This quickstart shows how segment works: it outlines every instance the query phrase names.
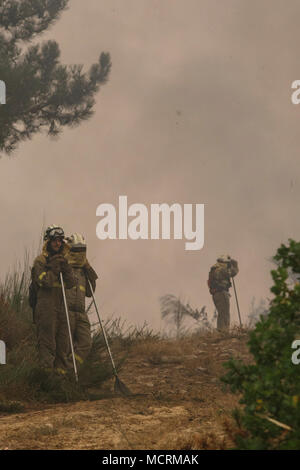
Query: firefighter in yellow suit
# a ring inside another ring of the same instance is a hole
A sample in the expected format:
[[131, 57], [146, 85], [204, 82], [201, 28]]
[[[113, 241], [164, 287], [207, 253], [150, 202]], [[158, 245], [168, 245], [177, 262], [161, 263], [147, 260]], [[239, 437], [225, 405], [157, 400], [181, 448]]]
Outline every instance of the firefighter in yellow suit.
[[239, 271], [237, 261], [233, 259], [228, 255], [222, 255], [217, 259], [217, 263], [211, 267], [209, 274], [208, 284], [211, 295], [212, 295], [213, 301], [218, 313], [217, 320], [217, 329], [220, 330], [229, 329], [230, 325], [230, 299], [229, 288], [232, 286], [230, 278], [235, 276]]
[[59, 273], [62, 272], [66, 292], [75, 285], [76, 281], [73, 274], [73, 271], [67, 260], [66, 256], [69, 249], [64, 240], [64, 232], [62, 228], [56, 225], [52, 225], [47, 228], [44, 237], [44, 244], [42, 252], [34, 261], [32, 272], [32, 281], [35, 287], [37, 295], [37, 300], [35, 310], [35, 321], [37, 328], [37, 334], [39, 357], [40, 362], [43, 367], [51, 369], [56, 369], [62, 372], [68, 368], [68, 354], [70, 347], [70, 341]]
[[96, 273], [87, 260], [86, 254], [87, 249], [84, 237], [80, 234], [74, 233], [67, 239], [69, 248], [68, 255], [68, 262], [72, 267], [74, 276], [76, 280], [76, 284], [73, 288], [66, 291], [66, 296], [69, 313], [71, 330], [74, 346], [76, 360], [80, 363], [84, 361], [90, 352], [92, 341], [91, 336], [90, 323], [87, 315], [85, 311], [85, 297], [91, 297], [92, 295], [88, 280], [90, 281], [94, 293], [96, 286], [96, 281], [98, 277]]

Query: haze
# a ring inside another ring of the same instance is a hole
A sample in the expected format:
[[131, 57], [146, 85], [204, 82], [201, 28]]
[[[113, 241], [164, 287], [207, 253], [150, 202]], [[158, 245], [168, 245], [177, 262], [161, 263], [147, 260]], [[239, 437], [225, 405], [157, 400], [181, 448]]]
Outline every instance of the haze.
[[[55, 39], [60, 45], [62, 63], [81, 63], [88, 67], [97, 60], [101, 51], [110, 51], [113, 64], [109, 81], [98, 94], [94, 117], [76, 128], [64, 131], [56, 142], [42, 135], [35, 136], [32, 141], [22, 144], [12, 157], [2, 156], [0, 193], [2, 221], [1, 227], [2, 255], [0, 275], [2, 279], [16, 260], [22, 259], [25, 248], [37, 249], [43, 224], [61, 223], [67, 233], [82, 232], [88, 241], [88, 258], [100, 277], [97, 289], [97, 297], [104, 318], [113, 314], [133, 324], [141, 324], [145, 321], [155, 329], [163, 328], [158, 297], [172, 292], [196, 307], [206, 306], [212, 317], [213, 305], [207, 286], [208, 271], [218, 255], [228, 253], [238, 261], [240, 270], [236, 281], [243, 320], [247, 317], [251, 300], [270, 297], [270, 259], [280, 244], [291, 238], [299, 239], [299, 147], [300, 107], [291, 103], [292, 81], [300, 79], [299, 28], [300, 2], [233, 0], [222, 2], [215, 0], [90, 0], [86, 2], [72, 0], [68, 9], [42, 39]], [[137, 240], [101, 241], [96, 237], [96, 207], [102, 203], [118, 204], [119, 195], [127, 195], [129, 204], [180, 203], [205, 204], [205, 247], [199, 251], [184, 251], [184, 241]], [[237, 322], [237, 313], [232, 295], [232, 321]]]

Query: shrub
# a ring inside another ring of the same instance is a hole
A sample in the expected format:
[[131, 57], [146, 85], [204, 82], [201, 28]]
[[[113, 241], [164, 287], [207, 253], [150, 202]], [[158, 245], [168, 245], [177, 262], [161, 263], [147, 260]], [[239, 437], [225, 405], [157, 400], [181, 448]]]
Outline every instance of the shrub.
[[239, 449], [300, 449], [300, 365], [293, 365], [291, 358], [293, 351], [290, 346], [300, 333], [300, 285], [298, 281], [300, 270], [300, 243], [290, 240], [288, 246], [281, 245], [274, 258], [278, 268], [271, 271], [274, 284], [270, 291], [275, 295], [270, 303], [268, 316], [261, 316], [255, 328], [250, 334], [249, 348], [253, 358], [253, 364], [247, 365], [240, 361], [234, 360], [229, 361], [225, 366], [230, 370], [223, 378], [224, 382], [228, 384], [233, 392], [243, 394], [240, 402], [243, 406], [242, 410], [235, 410], [235, 419], [243, 432], [236, 434], [236, 444]]

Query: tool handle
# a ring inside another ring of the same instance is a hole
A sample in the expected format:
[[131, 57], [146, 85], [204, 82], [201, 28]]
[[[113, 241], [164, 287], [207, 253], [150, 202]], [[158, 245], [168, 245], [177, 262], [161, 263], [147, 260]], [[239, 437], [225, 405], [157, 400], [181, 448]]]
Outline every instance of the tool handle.
[[60, 271], [60, 277], [62, 289], [63, 296], [65, 309], [68, 327], [70, 342], [72, 355], [74, 371], [75, 375], [76, 382], [78, 382], [78, 376], [76, 363], [75, 358], [74, 349], [73, 344], [71, 331], [69, 317], [68, 311], [66, 298], [64, 285], [62, 273]]
[[236, 290], [235, 283], [233, 277], [230, 279], [232, 279], [232, 283], [233, 283], [234, 290], [236, 301], [238, 312], [239, 317], [240, 325], [242, 328], [242, 324], [240, 312], [238, 300]]
[[87, 278], [90, 288], [92, 295], [93, 300], [97, 315], [99, 321], [103, 334], [108, 352], [111, 360], [114, 373], [117, 378], [117, 373], [113, 358], [111, 352], [108, 342], [106, 334], [105, 329], [101, 320], [98, 310], [94, 295], [91, 283], [89, 279]]

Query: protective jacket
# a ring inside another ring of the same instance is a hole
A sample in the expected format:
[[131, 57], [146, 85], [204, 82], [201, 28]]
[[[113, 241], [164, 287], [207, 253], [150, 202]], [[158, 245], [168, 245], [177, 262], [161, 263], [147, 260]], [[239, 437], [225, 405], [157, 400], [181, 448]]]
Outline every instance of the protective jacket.
[[[48, 247], [48, 242], [45, 242], [43, 247], [42, 254], [37, 257], [34, 262], [33, 266], [32, 275], [33, 281], [37, 290], [37, 296], [38, 300], [42, 298], [46, 294], [51, 292], [47, 289], [59, 289], [59, 292], [61, 292], [61, 285], [59, 275], [52, 271], [50, 265], [51, 258], [57, 254], [49, 252]], [[63, 275], [65, 286], [68, 289], [75, 285], [75, 279], [71, 267], [68, 263], [67, 271]], [[67, 259], [69, 249], [67, 244], [63, 242], [62, 248], [59, 253], [59, 254]]]
[[232, 284], [231, 283], [230, 278], [235, 276], [239, 272], [237, 261], [231, 259], [231, 263], [218, 262], [213, 266], [211, 268], [209, 275], [208, 283], [209, 289], [211, 294], [215, 294], [217, 292], [228, 291]]
[[[69, 347], [69, 339], [65, 308], [63, 300], [62, 289], [59, 276], [59, 272], [54, 271], [50, 260], [57, 254], [49, 252], [47, 241], [43, 247], [42, 254], [37, 257], [34, 262], [32, 272], [32, 280], [37, 293], [37, 301], [35, 311], [35, 320], [37, 327], [37, 331], [39, 355], [41, 363], [46, 367], [50, 367], [65, 368], [66, 364], [65, 360]], [[76, 282], [71, 266], [66, 262], [63, 275], [64, 285], [66, 291], [74, 286]], [[68, 247], [64, 242], [59, 253], [65, 260], [68, 251]]]
[[[85, 311], [85, 297], [91, 297], [92, 293], [89, 286], [88, 279], [91, 283], [94, 292], [96, 285], [96, 281], [98, 277], [96, 273], [90, 265], [86, 259], [84, 265], [73, 263], [72, 260], [74, 257], [72, 252], [68, 256], [69, 263], [72, 267], [75, 280], [75, 285], [70, 289], [66, 293], [67, 303], [70, 310], [82, 313], [86, 312]], [[81, 253], [76, 253], [76, 255], [81, 255]]]
[[88, 280], [90, 281], [94, 293], [96, 286], [97, 274], [87, 261], [85, 251], [78, 252], [70, 250], [67, 257], [69, 263], [72, 267], [74, 276], [76, 280], [76, 284], [70, 289], [66, 291], [67, 304], [69, 309], [71, 329], [74, 345], [76, 360], [80, 363], [84, 361], [88, 355], [90, 351], [92, 343], [89, 319], [85, 311], [85, 297], [91, 297], [92, 295]]

